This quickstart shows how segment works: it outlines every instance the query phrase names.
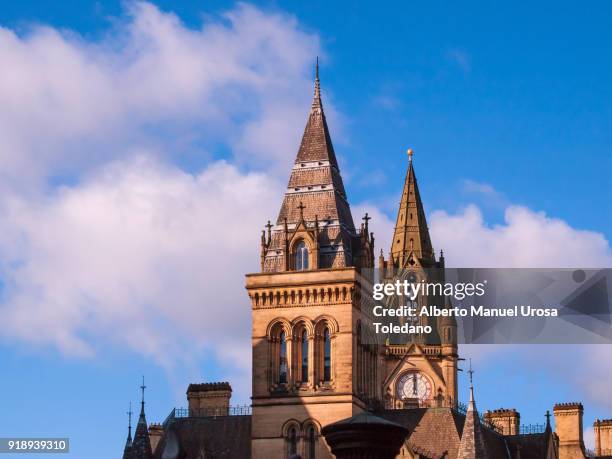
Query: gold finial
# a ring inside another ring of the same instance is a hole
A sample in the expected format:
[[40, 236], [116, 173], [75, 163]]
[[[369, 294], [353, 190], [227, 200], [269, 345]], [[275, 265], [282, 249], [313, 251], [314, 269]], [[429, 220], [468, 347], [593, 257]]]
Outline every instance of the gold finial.
[[407, 151], [407, 154], [410, 162], [412, 162], [412, 158], [414, 153], [412, 149], [410, 147]]

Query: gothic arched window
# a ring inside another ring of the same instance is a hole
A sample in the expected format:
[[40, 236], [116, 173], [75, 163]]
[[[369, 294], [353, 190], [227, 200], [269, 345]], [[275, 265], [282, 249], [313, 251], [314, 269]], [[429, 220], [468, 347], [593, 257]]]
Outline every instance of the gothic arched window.
[[287, 439], [288, 446], [287, 448], [288, 458], [292, 459], [297, 453], [297, 432], [295, 427], [291, 427], [288, 432]]
[[316, 433], [314, 425], [310, 425], [307, 430], [306, 437], [306, 459], [316, 459]]
[[278, 358], [279, 365], [279, 369], [278, 373], [279, 377], [279, 383], [287, 383], [287, 349], [286, 336], [285, 331], [281, 331], [279, 338], [279, 360]]
[[308, 335], [307, 330], [303, 330], [301, 337], [301, 380], [304, 384], [308, 382], [309, 362], [308, 358], [309, 350]]
[[295, 270], [305, 270], [309, 269], [309, 256], [308, 249], [305, 242], [302, 239], [295, 247]]
[[331, 381], [331, 343], [330, 332], [327, 326], [324, 331], [323, 340], [323, 381], [327, 382]]

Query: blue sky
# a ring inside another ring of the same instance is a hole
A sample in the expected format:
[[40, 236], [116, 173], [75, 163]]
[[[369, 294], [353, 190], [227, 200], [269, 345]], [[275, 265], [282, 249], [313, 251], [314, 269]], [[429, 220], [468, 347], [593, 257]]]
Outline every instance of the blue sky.
[[[229, 378], [238, 402], [248, 401], [249, 311], [242, 285], [242, 273], [257, 269], [258, 232], [268, 218], [274, 219], [309, 107], [314, 57], [320, 55], [324, 101], [355, 216], [367, 209], [377, 217], [372, 223], [384, 250], [405, 170], [405, 149], [412, 146], [421, 190], [430, 219], [434, 247], [443, 248], [454, 263], [505, 266], [610, 266], [612, 134], [611, 7], [602, 1], [583, 6], [567, 2], [503, 5], [480, 2], [458, 4], [397, 2], [382, 8], [370, 2], [268, 2], [253, 4], [172, 1], [143, 4], [108, 1], [50, 2], [24, 1], [4, 5], [0, 14], [0, 62], [7, 71], [0, 79], [0, 116], [6, 128], [0, 130], [0, 212], [1, 303], [6, 329], [0, 336], [0, 357], [6, 369], [0, 385], [0, 432], [8, 434], [71, 436], [75, 458], [107, 458], [120, 452], [124, 440], [127, 403], [137, 402], [140, 376], [148, 378], [148, 420], [161, 422], [173, 406], [182, 405], [188, 382]], [[612, 370], [595, 363], [609, 357], [609, 348], [542, 348], [468, 349], [475, 358], [478, 402], [481, 408], [517, 407], [524, 422], [539, 422], [556, 401], [584, 401], [586, 425], [612, 412], [611, 395], [598, 391]], [[571, 371], [565, 368], [566, 355], [584, 363]], [[470, 228], [471, 234], [449, 234], [448, 228]], [[226, 326], [209, 326], [227, 315]], [[226, 285], [233, 293], [218, 292], [217, 285]], [[228, 275], [216, 279], [213, 266]]]

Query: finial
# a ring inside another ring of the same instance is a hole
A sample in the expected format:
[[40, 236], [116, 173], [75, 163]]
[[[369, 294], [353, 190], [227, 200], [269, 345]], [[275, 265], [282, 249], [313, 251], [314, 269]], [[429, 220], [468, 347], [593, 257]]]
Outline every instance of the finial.
[[144, 408], [145, 401], [144, 398], [144, 393], [146, 388], [145, 384], [144, 375], [142, 377], [142, 385], [140, 386], [142, 393], [142, 399], [141, 403], [143, 410]]
[[413, 149], [409, 148], [407, 151], [408, 159], [409, 157], [409, 162], [412, 162], [413, 154], [414, 154]]
[[129, 411], [127, 412], [128, 416], [128, 436], [131, 436], [131, 420], [133, 412], [132, 411], [132, 404], [130, 401], [129, 407]]
[[302, 201], [300, 201], [300, 203], [298, 207], [297, 207], [300, 211], [300, 220], [303, 220], [304, 218], [303, 211], [305, 207]]
[[267, 243], [269, 243], [271, 239], [271, 229], [273, 225], [271, 223], [269, 219], [267, 223], [265, 226], [267, 229]]
[[312, 109], [321, 109], [322, 107], [321, 99], [320, 95], [320, 91], [319, 68], [319, 62], [318, 55], [316, 59], [315, 70], [315, 75], [314, 96], [312, 105]]
[[550, 416], [551, 418], [550, 412], [551, 411], [547, 410], [545, 415], [546, 419], [546, 423], [547, 427], [550, 427]]
[[472, 368], [472, 360], [470, 357], [469, 362], [469, 368], [468, 372], [470, 381], [470, 386], [473, 387], [473, 373], [475, 372]]
[[368, 222], [373, 218], [369, 216], [367, 212], [366, 212], [364, 217], [362, 219], [365, 223], [365, 233], [368, 233]]
[[472, 360], [470, 357], [469, 362], [469, 371], [468, 371], [470, 382], [470, 401], [472, 402], [474, 401], [473, 382], [473, 375], [474, 371], [472, 368]]

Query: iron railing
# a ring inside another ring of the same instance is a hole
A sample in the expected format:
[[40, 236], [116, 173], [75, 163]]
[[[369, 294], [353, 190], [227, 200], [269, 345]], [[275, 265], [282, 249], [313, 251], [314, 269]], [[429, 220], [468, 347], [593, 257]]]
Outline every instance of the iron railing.
[[522, 435], [539, 434], [544, 433], [544, 432], [546, 428], [546, 424], [530, 424], [526, 425], [521, 425], [519, 429], [519, 433]]
[[251, 405], [238, 405], [236, 406], [192, 409], [186, 408], [175, 408], [173, 411], [173, 418], [194, 418], [211, 417], [234, 416], [252, 415]]

